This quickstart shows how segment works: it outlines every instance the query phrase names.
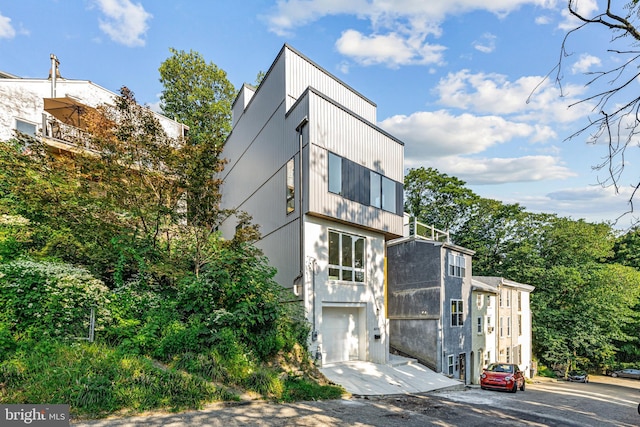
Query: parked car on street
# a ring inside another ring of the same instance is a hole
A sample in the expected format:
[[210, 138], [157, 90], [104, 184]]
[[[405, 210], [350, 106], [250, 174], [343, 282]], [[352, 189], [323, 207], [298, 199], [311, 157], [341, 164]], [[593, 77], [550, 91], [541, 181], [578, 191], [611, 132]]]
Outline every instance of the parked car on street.
[[611, 376], [615, 378], [616, 377], [627, 378], [640, 379], [640, 369], [623, 369], [621, 370], [615, 371], [611, 373]]
[[522, 372], [516, 364], [500, 363], [492, 363], [486, 368], [484, 370], [481, 376], [480, 383], [482, 389], [486, 389], [505, 390], [516, 394], [518, 387], [521, 391], [525, 391], [525, 380]]
[[567, 379], [569, 381], [573, 382], [577, 382], [588, 383], [589, 381], [589, 376], [587, 372], [586, 371], [576, 370], [578, 371], [573, 371], [569, 372]]

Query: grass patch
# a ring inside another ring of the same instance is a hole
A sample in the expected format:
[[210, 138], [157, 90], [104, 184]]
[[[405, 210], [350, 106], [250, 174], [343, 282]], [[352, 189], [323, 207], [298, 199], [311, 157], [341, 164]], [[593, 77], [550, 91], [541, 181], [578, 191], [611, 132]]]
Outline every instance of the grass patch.
[[309, 400], [324, 400], [339, 399], [346, 392], [342, 387], [334, 385], [321, 385], [314, 381], [303, 378], [293, 377], [285, 380], [284, 383], [284, 390], [280, 400], [283, 402], [291, 402]]
[[134, 413], [140, 411], [161, 409], [175, 411], [201, 408], [206, 402], [238, 400], [238, 396], [231, 393], [224, 388], [215, 386], [201, 377], [172, 369], [163, 369], [145, 357], [124, 354], [104, 345], [84, 343], [69, 344], [47, 341], [36, 344], [27, 350], [25, 346], [0, 363], [0, 380], [5, 386], [0, 392], [0, 404], [44, 402], [50, 404], [70, 404], [72, 415], [77, 418], [97, 418], [116, 412]]

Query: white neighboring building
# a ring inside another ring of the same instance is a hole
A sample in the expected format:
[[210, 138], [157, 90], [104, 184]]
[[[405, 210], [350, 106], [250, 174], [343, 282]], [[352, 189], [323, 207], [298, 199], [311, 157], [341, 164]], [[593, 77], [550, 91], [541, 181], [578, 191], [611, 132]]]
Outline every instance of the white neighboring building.
[[[14, 137], [14, 129], [33, 136], [42, 137], [50, 148], [62, 151], [66, 151], [83, 144], [84, 139], [83, 112], [102, 104], [113, 104], [114, 97], [119, 95], [88, 80], [74, 80], [60, 77], [57, 58], [51, 54], [50, 78], [23, 78], [0, 71], [0, 141], [6, 141]], [[183, 136], [187, 128], [183, 125], [160, 114], [154, 112], [154, 114], [170, 137], [177, 138]]]
[[[229, 161], [223, 173], [222, 208], [237, 208], [250, 214], [254, 223], [260, 225], [261, 239], [257, 244], [278, 271], [276, 279], [283, 286], [292, 289], [304, 305], [313, 330], [309, 342], [309, 348], [318, 361], [325, 363], [359, 360], [385, 364], [388, 360], [388, 326], [385, 314], [385, 242], [403, 235], [403, 174], [404, 144], [376, 126], [376, 105], [288, 45], [284, 45], [258, 87], [243, 85], [233, 105], [233, 127], [221, 156]], [[224, 237], [232, 238], [238, 220], [231, 216], [220, 227]]]
[[514, 363], [518, 365], [526, 377], [530, 377], [530, 373], [532, 365], [532, 315], [530, 307], [530, 293], [534, 291], [535, 287], [499, 277], [483, 276], [473, 276], [474, 284], [496, 289], [497, 295], [495, 329], [496, 335], [495, 362]]

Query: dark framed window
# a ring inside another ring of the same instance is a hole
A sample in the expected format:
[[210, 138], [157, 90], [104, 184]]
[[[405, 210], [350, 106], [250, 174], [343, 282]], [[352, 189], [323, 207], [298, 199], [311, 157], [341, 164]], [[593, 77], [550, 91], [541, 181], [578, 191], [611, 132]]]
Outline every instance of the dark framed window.
[[463, 313], [464, 315], [463, 306], [463, 301], [461, 300], [451, 299], [451, 326], [463, 326]]
[[329, 279], [360, 283], [365, 281], [365, 238], [363, 237], [335, 231], [329, 231], [329, 245], [328, 249], [329, 255]]

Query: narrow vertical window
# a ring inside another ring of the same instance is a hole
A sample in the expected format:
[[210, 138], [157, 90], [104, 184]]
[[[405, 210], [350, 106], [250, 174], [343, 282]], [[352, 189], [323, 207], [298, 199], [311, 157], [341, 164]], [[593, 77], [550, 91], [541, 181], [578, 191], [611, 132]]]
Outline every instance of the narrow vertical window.
[[463, 300], [455, 300], [451, 299], [451, 326], [463, 326]]
[[482, 333], [483, 329], [482, 321], [482, 317], [477, 317], [477, 333], [480, 334]]
[[286, 169], [286, 210], [287, 214], [294, 212], [295, 208], [295, 168], [294, 170], [295, 163], [293, 158], [287, 162]]
[[371, 171], [370, 174], [370, 205], [378, 208], [381, 208], [382, 204], [382, 192], [381, 175], [375, 172]]
[[453, 375], [454, 373], [454, 357], [453, 355], [449, 355], [448, 358], [448, 373], [449, 375]]
[[342, 190], [342, 158], [332, 153], [329, 153], [328, 163], [329, 187], [329, 192], [337, 194], [341, 194]]

